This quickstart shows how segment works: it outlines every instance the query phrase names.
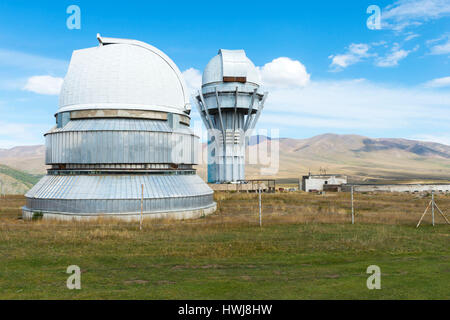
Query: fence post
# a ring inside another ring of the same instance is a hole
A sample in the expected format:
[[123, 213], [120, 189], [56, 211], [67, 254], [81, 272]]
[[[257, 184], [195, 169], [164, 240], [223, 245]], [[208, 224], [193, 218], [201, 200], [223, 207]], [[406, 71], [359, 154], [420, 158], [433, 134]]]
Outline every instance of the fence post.
[[140, 230], [142, 230], [143, 216], [143, 202], [144, 190], [144, 186], [145, 185], [141, 184], [141, 206], [140, 223]]
[[261, 193], [261, 188], [259, 185], [259, 219], [260, 227], [262, 227], [262, 208]]
[[433, 189], [431, 193], [432, 195], [432, 225], [435, 226], [435, 221], [434, 210], [435, 212], [434, 208], [435, 206], [434, 197], [434, 191]]
[[352, 224], [354, 224], [354, 189], [352, 185], [351, 188], [351, 197], [352, 213]]

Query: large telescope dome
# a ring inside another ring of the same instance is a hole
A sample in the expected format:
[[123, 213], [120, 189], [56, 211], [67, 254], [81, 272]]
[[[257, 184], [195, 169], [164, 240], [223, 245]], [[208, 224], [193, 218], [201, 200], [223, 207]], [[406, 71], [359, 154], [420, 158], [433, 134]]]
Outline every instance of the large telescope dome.
[[60, 105], [55, 118], [56, 125], [45, 133], [47, 174], [32, 188], [26, 193], [26, 204], [23, 208], [23, 219], [38, 217], [61, 219], [95, 219], [102, 217], [130, 220], [165, 217], [178, 219], [197, 218], [216, 211], [212, 189], [197, 175], [194, 165], [198, 164], [199, 137], [190, 129], [189, 102], [185, 85], [179, 69], [164, 53], [145, 43], [135, 40], [103, 38], [98, 35], [100, 46], [74, 51], [60, 96]]
[[75, 51], [73, 53], [69, 68], [63, 84], [60, 96], [58, 113], [67, 111], [101, 109], [122, 109], [145, 110], [168, 112], [180, 114], [189, 114], [190, 107], [188, 93], [182, 75], [178, 68], [170, 58], [158, 49], [141, 41], [111, 38], [102, 38], [98, 34], [99, 46]]

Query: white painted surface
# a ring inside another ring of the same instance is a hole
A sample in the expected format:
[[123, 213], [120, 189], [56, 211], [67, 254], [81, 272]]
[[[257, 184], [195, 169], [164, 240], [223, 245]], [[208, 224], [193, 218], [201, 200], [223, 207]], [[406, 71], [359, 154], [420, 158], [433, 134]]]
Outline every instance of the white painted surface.
[[241, 77], [243, 76], [247, 78], [247, 82], [253, 83], [259, 85], [261, 81], [259, 73], [251, 60], [247, 58], [244, 50], [229, 50], [221, 49], [218, 54], [210, 60], [203, 73], [202, 81], [202, 85], [218, 82], [222, 82], [224, 76]]
[[312, 176], [305, 180], [305, 191], [308, 192], [312, 190], [323, 191], [323, 187], [325, 184], [334, 185], [339, 185], [348, 183], [347, 182], [347, 178], [345, 177], [329, 176], [320, 177]]
[[127, 109], [150, 110], [179, 113], [185, 113], [190, 108], [187, 90], [181, 73], [172, 60], [159, 50], [145, 43], [139, 41], [123, 39], [99, 38], [104, 41], [100, 46], [74, 51], [67, 74], [64, 81], [61, 92], [58, 112], [91, 109]]

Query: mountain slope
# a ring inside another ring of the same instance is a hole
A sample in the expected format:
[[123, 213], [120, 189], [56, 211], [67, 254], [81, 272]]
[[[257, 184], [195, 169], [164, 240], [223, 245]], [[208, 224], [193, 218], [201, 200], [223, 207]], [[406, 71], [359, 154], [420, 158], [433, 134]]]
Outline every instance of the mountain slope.
[[[331, 173], [338, 173], [345, 174], [358, 181], [387, 180], [450, 180], [450, 146], [435, 143], [401, 139], [379, 138], [373, 139], [357, 135], [324, 134], [307, 139], [296, 139], [284, 138], [277, 140], [258, 139], [270, 147], [274, 143], [279, 143], [279, 171], [272, 177], [281, 178], [298, 177], [309, 172], [318, 173], [321, 169]], [[262, 177], [260, 169], [261, 166], [249, 164], [246, 168], [247, 179]], [[250, 143], [248, 152], [257, 152], [258, 145]], [[206, 171], [201, 165], [201, 171]], [[265, 146], [259, 144], [260, 148]]]
[[[250, 179], [259, 177], [274, 178], [297, 178], [310, 172], [317, 173], [322, 169], [330, 173], [347, 174], [352, 180], [363, 181], [410, 180], [422, 181], [439, 180], [450, 180], [450, 146], [431, 142], [425, 142], [403, 139], [381, 138], [374, 139], [357, 135], [325, 134], [306, 139], [269, 139], [263, 136], [250, 138], [250, 145], [247, 149], [247, 162], [250, 158], [249, 153], [258, 154], [258, 150], [265, 150], [266, 146], [273, 148], [277, 142], [279, 149], [279, 162], [278, 171], [268, 176], [261, 175], [260, 165], [250, 164], [246, 165], [246, 178]], [[21, 193], [28, 189], [39, 176], [45, 173], [46, 167], [44, 162], [45, 152], [45, 145], [16, 147], [9, 149], [0, 149], [0, 180], [4, 181], [4, 185], [10, 185], [10, 192]], [[206, 179], [206, 164], [197, 165], [199, 176]], [[206, 149], [204, 144], [202, 149], [204, 153]]]
[[45, 163], [45, 145], [36, 145], [34, 146], [20, 146], [14, 147], [10, 149], [0, 149], [0, 164], [3, 164], [15, 169], [32, 173], [37, 174], [41, 174], [45, 173], [46, 168]]
[[281, 139], [280, 144], [280, 169], [278, 176], [288, 176], [293, 172], [302, 172], [306, 173], [310, 170], [317, 173], [321, 168], [327, 171], [346, 174], [359, 180], [382, 179], [422, 179], [426, 178], [435, 179], [450, 179], [450, 146], [402, 139], [373, 139], [356, 135], [344, 135], [326, 134], [307, 139], [289, 141], [290, 139]]
[[31, 174], [24, 171], [16, 170], [4, 165], [0, 165], [0, 193], [7, 194], [22, 194], [29, 190], [32, 186], [38, 182], [42, 175], [36, 174]]

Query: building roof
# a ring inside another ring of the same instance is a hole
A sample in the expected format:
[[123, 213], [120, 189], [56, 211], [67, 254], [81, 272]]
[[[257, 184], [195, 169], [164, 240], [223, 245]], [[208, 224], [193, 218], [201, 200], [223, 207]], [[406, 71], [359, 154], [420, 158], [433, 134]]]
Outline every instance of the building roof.
[[210, 60], [203, 73], [202, 81], [202, 85], [218, 82], [223, 82], [223, 77], [239, 77], [237, 78], [246, 77], [246, 82], [250, 82], [259, 85], [261, 82], [259, 74], [253, 63], [247, 57], [244, 50], [230, 50], [220, 49], [217, 55]]
[[311, 174], [303, 176], [303, 178], [328, 178], [332, 177], [341, 178], [347, 178], [347, 176], [343, 174]]
[[181, 72], [171, 59], [161, 51], [150, 45], [140, 41], [124, 39], [103, 38], [98, 35], [99, 47], [77, 50], [73, 52], [69, 68], [63, 84], [60, 96], [58, 112], [91, 109], [123, 109], [150, 110], [176, 113], [181, 114], [188, 114], [190, 109], [189, 96]]
[[89, 199], [93, 200], [116, 199], [139, 199], [141, 196], [141, 185], [144, 185], [144, 198], [160, 198], [183, 197], [206, 195], [213, 194], [212, 190], [198, 175], [47, 175], [42, 178], [34, 187], [27, 192], [26, 197], [30, 198], [49, 199]]

